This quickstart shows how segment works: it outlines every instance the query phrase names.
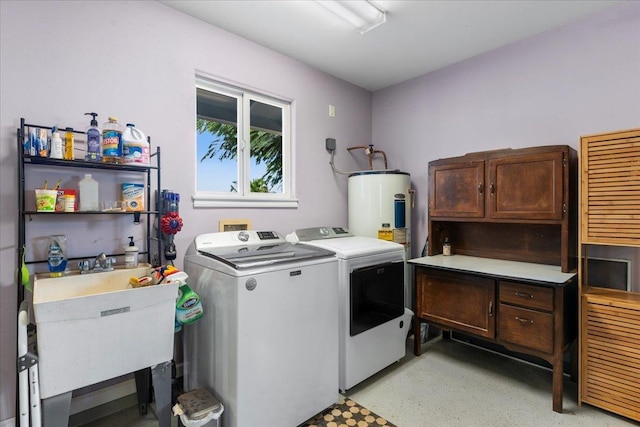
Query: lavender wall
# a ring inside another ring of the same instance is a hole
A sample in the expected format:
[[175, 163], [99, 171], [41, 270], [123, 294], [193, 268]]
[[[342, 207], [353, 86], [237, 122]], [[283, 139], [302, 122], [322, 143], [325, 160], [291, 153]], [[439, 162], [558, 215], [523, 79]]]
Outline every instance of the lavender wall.
[[640, 2], [629, 2], [580, 21], [465, 61], [377, 92], [373, 96], [373, 143], [384, 150], [400, 169], [410, 172], [417, 197], [412, 223], [413, 228], [414, 256], [420, 255], [427, 233], [427, 163], [432, 160], [485, 150], [543, 145], [569, 145], [577, 149], [580, 136], [589, 134], [640, 126]]
[[[186, 225], [177, 238], [178, 262], [194, 235], [216, 229], [219, 218], [250, 217], [255, 228], [269, 228], [286, 233], [295, 228], [323, 224], [346, 224], [346, 178], [331, 172], [323, 140], [329, 136], [337, 139], [336, 165], [344, 171], [366, 167], [361, 158], [345, 153], [346, 146], [365, 145], [371, 141], [388, 154], [391, 167], [409, 171], [419, 196], [414, 214], [414, 255], [419, 253], [426, 234], [426, 168], [429, 160], [495, 148], [568, 143], [576, 148], [579, 135], [640, 125], [640, 4], [631, 2], [561, 29], [504, 48], [373, 94], [358, 88], [154, 2], [4, 1], [0, 2], [0, 214], [0, 376], [0, 422], [14, 416], [15, 336], [15, 283], [17, 226], [15, 129], [21, 116], [34, 123], [53, 124], [57, 122], [81, 128], [87, 123], [82, 113], [96, 110], [103, 119], [112, 114], [145, 130], [163, 150], [163, 187], [182, 193], [181, 213]], [[192, 209], [189, 200], [194, 188], [193, 120], [195, 108], [193, 84], [196, 69], [295, 101], [295, 168], [299, 209]], [[91, 242], [76, 242], [78, 251], [118, 244], [120, 236], [109, 236], [108, 232]], [[336, 105], [337, 118], [327, 118], [327, 104]]]
[[[99, 112], [101, 124], [110, 115], [115, 115], [123, 122], [133, 122], [152, 138], [152, 144], [162, 146], [163, 186], [182, 194], [181, 212], [185, 225], [176, 238], [179, 268], [185, 250], [195, 235], [217, 230], [219, 218], [251, 218], [254, 227], [287, 233], [297, 228], [319, 225], [346, 225], [346, 178], [332, 173], [324, 138], [337, 138], [336, 164], [343, 169], [357, 169], [356, 159], [345, 152], [346, 146], [368, 144], [371, 139], [371, 93], [183, 14], [156, 2], [4, 1], [0, 3], [1, 80], [0, 129], [0, 212], [2, 217], [0, 237], [0, 333], [1, 351], [0, 421], [14, 416], [16, 293], [14, 274], [16, 266], [17, 214], [16, 129], [22, 116], [32, 123], [50, 125], [57, 123], [82, 129], [89, 123], [84, 112]], [[194, 78], [197, 70], [261, 91], [294, 100], [294, 168], [298, 209], [192, 209], [190, 197], [194, 190], [195, 139], [194, 134], [195, 100]], [[34, 244], [38, 236], [56, 232], [67, 233], [75, 256], [91, 254], [122, 246], [133, 232], [130, 224], [118, 223], [116, 231], [107, 223], [96, 222], [80, 228], [71, 221], [63, 221], [53, 230], [39, 230], [29, 242]], [[328, 104], [336, 105], [337, 118], [328, 118]]]

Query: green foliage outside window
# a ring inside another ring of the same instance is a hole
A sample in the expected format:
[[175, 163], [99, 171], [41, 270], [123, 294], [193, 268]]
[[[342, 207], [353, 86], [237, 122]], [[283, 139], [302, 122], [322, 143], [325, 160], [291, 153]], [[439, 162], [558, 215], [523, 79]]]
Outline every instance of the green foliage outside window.
[[[251, 129], [250, 134], [250, 142], [251, 158], [258, 164], [265, 163], [266, 171], [262, 177], [251, 180], [250, 185], [251, 192], [269, 193], [275, 187], [282, 184], [282, 139], [281, 135], [264, 131]], [[196, 122], [198, 134], [208, 132], [218, 137], [210, 143], [206, 153], [199, 161], [216, 158], [220, 160], [237, 159], [237, 127], [234, 125], [197, 118]], [[237, 191], [237, 182], [233, 182], [231, 188], [232, 193]]]

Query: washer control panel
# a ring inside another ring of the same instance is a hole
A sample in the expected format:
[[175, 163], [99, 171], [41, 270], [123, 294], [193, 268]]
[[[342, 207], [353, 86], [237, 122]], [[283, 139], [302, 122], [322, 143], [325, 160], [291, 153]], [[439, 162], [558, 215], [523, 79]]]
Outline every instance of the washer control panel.
[[299, 229], [287, 236], [287, 240], [295, 242], [302, 242], [307, 241], [328, 239], [344, 237], [351, 237], [352, 235], [345, 227], [330, 227], [326, 226], [324, 227], [319, 227]]

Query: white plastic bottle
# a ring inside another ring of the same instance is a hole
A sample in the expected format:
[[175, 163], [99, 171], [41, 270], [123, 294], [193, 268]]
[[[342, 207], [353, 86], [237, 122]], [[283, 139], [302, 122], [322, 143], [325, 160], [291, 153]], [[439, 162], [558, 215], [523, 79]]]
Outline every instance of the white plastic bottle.
[[130, 241], [128, 246], [125, 248], [125, 252], [124, 263], [125, 268], [134, 268], [138, 266], [138, 261], [139, 249], [135, 245], [133, 240], [133, 236], [129, 236]]
[[84, 178], [79, 181], [79, 211], [99, 211], [99, 185], [97, 181], [93, 179], [91, 174], [85, 174]]
[[135, 127], [133, 123], [128, 123], [122, 135], [123, 145], [123, 163], [130, 165], [137, 165], [148, 166], [149, 164], [150, 150], [149, 144], [143, 132]]
[[63, 142], [58, 131], [53, 131], [52, 134], [51, 141], [50, 158], [57, 159], [63, 159], [64, 155], [63, 148]]

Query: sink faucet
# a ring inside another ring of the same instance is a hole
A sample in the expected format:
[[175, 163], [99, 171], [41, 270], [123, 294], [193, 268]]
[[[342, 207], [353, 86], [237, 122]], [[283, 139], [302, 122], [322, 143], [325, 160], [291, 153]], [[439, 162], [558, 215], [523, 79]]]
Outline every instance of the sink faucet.
[[107, 255], [103, 252], [96, 257], [94, 265], [94, 270], [98, 269], [100, 270], [104, 270], [110, 267], [110, 263], [106, 256]]
[[93, 273], [100, 272], [113, 271], [115, 263], [115, 258], [107, 258], [106, 253], [100, 253], [95, 259], [92, 270], [90, 267], [90, 260], [80, 261], [78, 264], [81, 274]]

